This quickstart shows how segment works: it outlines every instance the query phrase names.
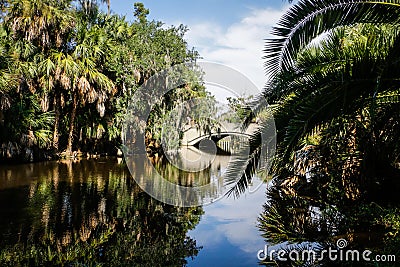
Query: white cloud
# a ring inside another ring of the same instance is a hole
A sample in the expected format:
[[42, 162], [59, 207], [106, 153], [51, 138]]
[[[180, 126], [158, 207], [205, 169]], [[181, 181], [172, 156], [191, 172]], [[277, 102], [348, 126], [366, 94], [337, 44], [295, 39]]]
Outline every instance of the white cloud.
[[[262, 205], [265, 201], [265, 190], [260, 189], [251, 194], [247, 192], [238, 199], [228, 198], [224, 198], [208, 206], [204, 207], [205, 213], [200, 222], [200, 224], [208, 225], [208, 227], [198, 227], [188, 234], [195, 238], [199, 245], [203, 245], [208, 248], [215, 248], [221, 246], [221, 242], [225, 240], [246, 253], [253, 255], [260, 249], [264, 247], [265, 243], [256, 225], [257, 219], [262, 210]], [[255, 178], [253, 187], [248, 190], [253, 189], [261, 182]], [[265, 183], [262, 187], [265, 188]]]
[[200, 53], [203, 59], [207, 61], [217, 62], [234, 68], [243, 73], [255, 83], [259, 89], [262, 89], [265, 82], [264, 63], [262, 56], [266, 38], [271, 37], [270, 32], [272, 28], [277, 22], [286, 9], [284, 8], [280, 10], [267, 8], [269, 9], [253, 10], [239, 22], [231, 25], [226, 29], [217, 24], [209, 22], [198, 23], [188, 26], [190, 30], [187, 35], [187, 39], [190, 46], [194, 46]]

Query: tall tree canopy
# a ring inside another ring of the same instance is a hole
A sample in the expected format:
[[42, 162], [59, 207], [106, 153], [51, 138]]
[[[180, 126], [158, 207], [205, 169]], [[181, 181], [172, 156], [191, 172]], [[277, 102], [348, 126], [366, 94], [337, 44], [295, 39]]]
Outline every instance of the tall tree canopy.
[[[7, 144], [9, 152], [14, 148], [21, 155], [25, 154], [24, 149], [37, 154], [47, 150], [54, 153], [65, 151], [69, 154], [77, 150], [92, 152], [114, 152], [120, 146], [123, 117], [128, 101], [137, 88], [156, 72], [173, 65], [195, 60], [198, 55], [189, 48], [184, 38], [186, 26], [164, 27], [162, 22], [146, 20], [149, 12], [142, 3], [135, 3], [132, 9], [137, 21], [129, 22], [123, 17], [111, 14], [104, 14], [99, 8], [100, 1], [94, 1], [10, 0], [5, 3], [4, 19], [1, 23], [1, 60], [0, 118], [3, 126], [0, 135], [0, 143]], [[187, 89], [169, 96], [175, 99], [186, 98], [204, 88], [197, 85], [188, 85]], [[16, 148], [22, 143], [21, 138], [27, 141], [22, 147]], [[147, 131], [159, 130], [155, 127], [149, 127]], [[39, 151], [37, 146], [39, 138], [41, 143]], [[158, 137], [151, 133], [147, 136]], [[174, 108], [167, 105], [168, 110]]]

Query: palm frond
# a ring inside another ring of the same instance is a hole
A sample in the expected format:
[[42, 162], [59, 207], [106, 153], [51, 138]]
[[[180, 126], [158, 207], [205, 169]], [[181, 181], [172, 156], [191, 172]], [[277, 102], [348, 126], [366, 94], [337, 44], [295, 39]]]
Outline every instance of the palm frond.
[[344, 1], [332, 0], [300, 0], [297, 4], [293, 5], [287, 13], [282, 16], [276, 27], [274, 27], [272, 33], [276, 38], [268, 40], [265, 48], [266, 58], [265, 68], [273, 80], [278, 72], [289, 70], [294, 64], [297, 54], [311, 42], [315, 38], [321, 34], [339, 26], [349, 25], [353, 25], [357, 23], [400, 23], [400, 0], [377, 1], [365, 0], [348, 0]]
[[[275, 153], [276, 136], [275, 133], [275, 123], [270, 119], [269, 121], [263, 122], [257, 130], [252, 135], [249, 139], [249, 143], [245, 146], [242, 149], [229, 165], [225, 175], [228, 177], [227, 185], [232, 185], [232, 186], [225, 195], [229, 196], [239, 197], [248, 187], [257, 171], [261, 171], [268, 174], [272, 162], [272, 158]], [[247, 154], [243, 152], [249, 152]]]
[[288, 75], [290, 79], [278, 75], [273, 85], [269, 90], [275, 99], [279, 99], [277, 108], [274, 114], [277, 124], [279, 144], [278, 151], [279, 162], [289, 162], [293, 152], [297, 150], [306, 136], [321, 129], [335, 117], [346, 114], [351, 114], [363, 108], [367, 101], [376, 102], [380, 96], [398, 89], [399, 84], [397, 80], [392, 78], [400, 75], [394, 67], [400, 58], [398, 54], [390, 51], [395, 50], [399, 39], [396, 31], [390, 31], [395, 35], [387, 34], [386, 30], [376, 32], [372, 34], [376, 40], [372, 41], [369, 37], [362, 41], [357, 37], [346, 39], [355, 41], [347, 47], [338, 46], [345, 29], [339, 29], [339, 31], [331, 33], [330, 37], [320, 43], [319, 47], [311, 46], [299, 53], [297, 62], [294, 69], [290, 70]]
[[232, 187], [227, 191], [226, 195], [229, 197], [233, 196], [237, 198], [244, 193], [253, 179], [253, 176], [256, 172], [260, 155], [260, 148], [257, 148], [248, 156], [240, 158], [236, 158], [234, 162], [229, 167], [226, 175], [229, 179], [227, 182], [228, 185], [232, 185]]

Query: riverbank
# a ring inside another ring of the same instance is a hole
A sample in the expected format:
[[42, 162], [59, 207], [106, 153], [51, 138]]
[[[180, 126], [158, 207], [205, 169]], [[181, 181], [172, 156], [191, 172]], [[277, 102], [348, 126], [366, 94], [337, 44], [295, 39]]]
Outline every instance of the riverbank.
[[95, 158], [108, 156], [123, 157], [122, 151], [114, 146], [106, 146], [105, 149], [89, 149], [83, 150], [79, 149], [70, 153], [65, 151], [61, 152], [55, 152], [54, 150], [46, 149], [42, 149], [37, 146], [25, 146], [21, 144], [14, 142], [7, 142], [0, 145], [0, 164], [4, 163], [7, 164], [30, 163], [72, 158], [79, 159], [88, 158], [86, 159]]
[[[108, 143], [100, 145], [86, 146], [82, 149], [80, 148], [69, 153], [65, 150], [62, 152], [56, 152], [50, 149], [43, 149], [34, 145], [28, 146], [14, 142], [7, 142], [0, 145], [0, 164], [15, 164], [32, 163], [64, 159], [88, 159], [106, 157], [117, 157], [122, 158], [123, 154], [122, 150], [112, 143]], [[148, 157], [160, 157], [164, 155], [164, 152], [161, 145], [153, 140], [151, 141], [146, 141], [147, 146], [146, 150]]]

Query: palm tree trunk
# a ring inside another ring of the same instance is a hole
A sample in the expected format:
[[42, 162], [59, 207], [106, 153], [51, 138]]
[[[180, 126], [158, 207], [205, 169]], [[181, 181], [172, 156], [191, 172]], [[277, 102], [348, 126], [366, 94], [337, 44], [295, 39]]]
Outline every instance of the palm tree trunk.
[[68, 139], [67, 154], [71, 154], [72, 153], [73, 137], [75, 125], [75, 121], [77, 108], [78, 104], [78, 98], [77, 94], [74, 93], [73, 96], [73, 105], [71, 113], [70, 122], [69, 135]]
[[56, 151], [54, 152], [58, 152], [59, 148], [59, 131], [60, 113], [61, 101], [61, 97], [59, 94], [55, 94], [54, 105], [55, 117], [54, 124], [53, 143], [53, 149]]
[[107, 0], [108, 14], [109, 17], [110, 15], [110, 0]]

